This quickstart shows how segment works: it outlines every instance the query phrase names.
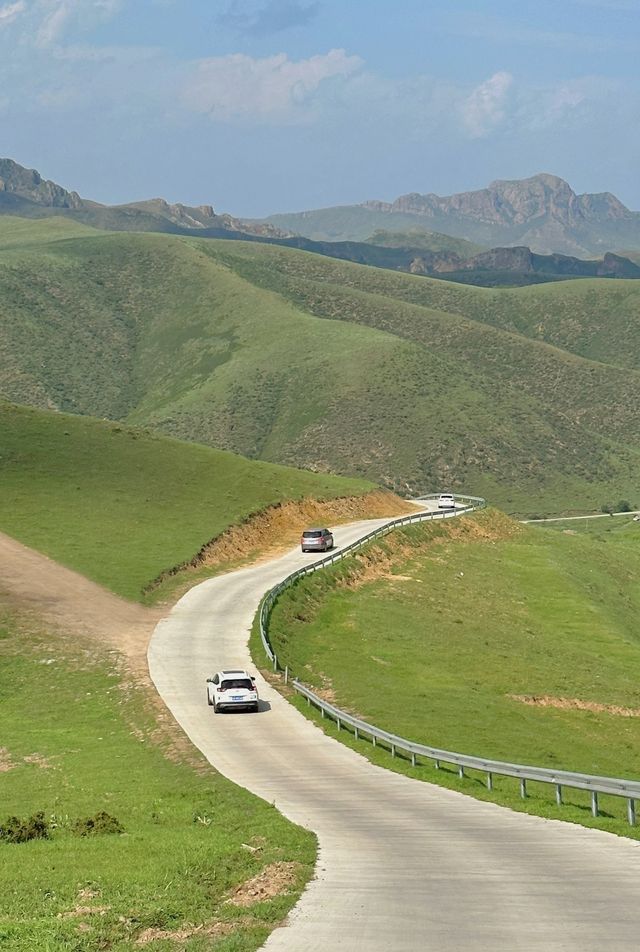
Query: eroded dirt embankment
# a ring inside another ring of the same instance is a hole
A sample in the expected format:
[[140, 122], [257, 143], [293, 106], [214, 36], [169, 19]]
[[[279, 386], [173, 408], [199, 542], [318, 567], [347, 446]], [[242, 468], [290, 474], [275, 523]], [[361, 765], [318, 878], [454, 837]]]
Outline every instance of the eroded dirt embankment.
[[162, 573], [146, 587], [145, 592], [151, 592], [168, 579], [178, 575], [184, 575], [187, 589], [189, 572], [209, 567], [213, 568], [228, 563], [234, 565], [245, 560], [256, 561], [273, 557], [287, 550], [297, 543], [303, 530], [312, 526], [333, 526], [370, 518], [391, 518], [416, 511], [415, 505], [387, 491], [379, 490], [360, 496], [339, 498], [325, 501], [306, 499], [277, 504], [251, 516], [242, 524], [230, 527], [205, 545], [189, 560]]

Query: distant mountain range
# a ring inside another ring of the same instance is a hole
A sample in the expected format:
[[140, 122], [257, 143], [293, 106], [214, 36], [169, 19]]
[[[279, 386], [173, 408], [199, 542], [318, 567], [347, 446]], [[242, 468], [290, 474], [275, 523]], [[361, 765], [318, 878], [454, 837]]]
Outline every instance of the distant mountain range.
[[[521, 182], [497, 182], [487, 189], [440, 199], [434, 195], [408, 195], [391, 204], [376, 202], [287, 216], [276, 216], [266, 221], [250, 221], [216, 213], [211, 205], [194, 206], [171, 204], [160, 198], [110, 207], [84, 198], [9, 159], [0, 159], [0, 213], [36, 218], [61, 216], [100, 229], [119, 231], [160, 232], [210, 238], [229, 238], [270, 242], [357, 263], [477, 285], [524, 285], [574, 277], [640, 278], [639, 265], [610, 251], [616, 247], [640, 248], [640, 214], [628, 211], [613, 195], [576, 196], [565, 182], [544, 174]], [[540, 234], [560, 234], [558, 222], [565, 222], [557, 244], [571, 244], [565, 235], [569, 224], [604, 221], [602, 235], [619, 229], [609, 245], [602, 238], [598, 260], [584, 260], [586, 249], [582, 245], [571, 255], [559, 253], [542, 254], [530, 249], [543, 244]], [[539, 235], [530, 247], [505, 238], [507, 234]], [[480, 241], [497, 234], [504, 244], [489, 250]], [[454, 222], [462, 223], [474, 240], [451, 231]], [[424, 224], [437, 221], [439, 228], [449, 227], [449, 231], [426, 230]], [[341, 233], [362, 235], [360, 239], [342, 239]], [[316, 235], [333, 234], [334, 240]]]
[[226, 214], [218, 215], [210, 205], [192, 207], [180, 204], [171, 204], [160, 198], [114, 206], [109, 206], [81, 198], [76, 192], [67, 190], [53, 182], [43, 179], [37, 171], [25, 168], [9, 158], [0, 159], [0, 212], [32, 218], [60, 215], [97, 228], [120, 231], [149, 231], [192, 234], [196, 233], [210, 237], [227, 236], [231, 233], [240, 232], [257, 236], [275, 236], [284, 234], [269, 223], [241, 221]]
[[598, 256], [607, 251], [640, 249], [640, 213], [629, 210], [611, 193], [577, 195], [563, 179], [549, 174], [540, 174], [524, 180], [495, 181], [488, 188], [441, 197], [434, 194], [411, 193], [400, 197], [393, 202], [369, 201], [360, 205], [345, 206], [271, 216], [266, 220], [276, 227], [317, 240], [366, 240], [376, 229], [405, 231], [411, 228], [433, 230], [487, 247], [525, 245], [538, 254], [559, 253], [580, 257]]
[[[525, 247], [503, 247], [473, 253], [477, 247], [467, 242], [432, 234], [429, 243], [434, 250], [428, 250], [421, 244], [414, 245], [415, 234], [387, 236], [382, 232], [378, 232], [375, 239], [384, 243], [345, 241], [316, 241], [301, 237], [259, 239], [269, 243], [304, 250], [329, 257], [382, 268], [481, 286], [520, 286], [581, 277], [598, 277], [640, 279], [640, 266], [629, 258], [608, 252], [601, 258], [593, 260], [558, 254], [540, 255]], [[439, 248], [438, 237], [443, 239]], [[455, 251], [451, 245], [457, 241]]]

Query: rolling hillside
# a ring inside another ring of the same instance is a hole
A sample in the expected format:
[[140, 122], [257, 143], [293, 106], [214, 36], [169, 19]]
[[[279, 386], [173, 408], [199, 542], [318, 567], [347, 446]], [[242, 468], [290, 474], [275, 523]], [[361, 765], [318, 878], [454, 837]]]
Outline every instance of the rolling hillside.
[[204, 446], [186, 444], [146, 431], [101, 421], [0, 403], [0, 530], [126, 597], [140, 599], [143, 587], [161, 572], [189, 559], [207, 542], [254, 513], [283, 500], [310, 497], [325, 499], [366, 493], [372, 487], [364, 482], [302, 472], [246, 459]]
[[640, 375], [637, 367], [640, 287], [635, 281], [585, 281], [506, 291], [467, 287], [360, 266], [272, 245], [131, 234], [74, 234], [38, 221], [36, 238], [28, 239], [28, 225], [6, 217], [0, 224], [0, 394], [15, 402], [151, 426], [174, 437], [206, 443], [264, 460], [374, 479], [397, 489], [414, 491], [443, 485], [477, 490], [509, 508], [529, 512], [540, 508], [598, 507], [606, 497], [634, 495], [640, 452]]

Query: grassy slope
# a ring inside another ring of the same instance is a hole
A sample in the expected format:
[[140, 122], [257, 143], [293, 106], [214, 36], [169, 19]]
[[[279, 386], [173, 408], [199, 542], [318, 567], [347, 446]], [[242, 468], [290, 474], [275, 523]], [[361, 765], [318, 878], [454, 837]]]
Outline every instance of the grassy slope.
[[206, 542], [250, 514], [282, 499], [307, 497], [326, 498], [360, 493], [369, 487], [363, 482], [297, 471], [260, 462], [253, 462], [208, 447], [181, 443], [155, 434], [104, 422], [0, 404], [0, 529], [129, 598], [139, 598], [144, 585], [161, 571], [190, 558]]
[[[231, 924], [231, 934], [220, 940], [215, 949], [244, 952], [256, 949], [290, 908], [313, 867], [315, 853], [314, 836], [285, 821], [275, 809], [219, 776], [187, 744], [184, 755], [166, 748], [142, 699], [128, 687], [113, 663], [60, 635], [51, 636], [18, 619], [0, 602], [0, 711], [4, 770], [0, 772], [0, 824], [12, 813], [23, 818], [41, 810], [57, 824], [50, 841], [0, 845], [0, 946], [12, 952], [60, 952], [137, 949], [136, 939], [146, 928], [173, 929], [221, 920]], [[242, 910], [224, 903], [229, 891], [273, 862], [297, 863], [292, 892]], [[125, 835], [82, 837], [73, 834], [73, 822], [105, 809], [124, 825]], [[212, 948], [211, 940], [196, 937], [180, 942], [184, 950]], [[172, 941], [155, 943], [153, 949], [176, 948]], [[241, 847], [244, 842], [262, 847], [255, 854]]]
[[[605, 483], [629, 482], [638, 442], [638, 378], [618, 366], [583, 360], [567, 352], [487, 324], [497, 300], [518, 294], [455, 285], [324, 260], [301, 252], [294, 256], [275, 248], [224, 247], [222, 243], [211, 249], [247, 280], [280, 295], [303, 311], [325, 318], [363, 324], [413, 343], [412, 358], [398, 379], [398, 392], [393, 393], [395, 444], [403, 442], [396, 421], [400, 419], [418, 462], [410, 476], [415, 480], [418, 467], [433, 485], [448, 481], [447, 463], [457, 484], [475, 486], [514, 509], [526, 506], [528, 499], [544, 498], [550, 508], [574, 498], [574, 505], [591, 498], [592, 506]], [[427, 406], [427, 422], [414, 428], [411, 411], [398, 399], [404, 386], [424, 386], [427, 358], [441, 361], [436, 399]], [[597, 285], [602, 296], [612, 287], [605, 282], [585, 282]], [[640, 302], [640, 290], [633, 281], [625, 284]], [[383, 411], [379, 427], [384, 438], [387, 420]], [[535, 289], [526, 289], [528, 300], [535, 300]], [[605, 309], [601, 299], [596, 311]]]
[[[590, 282], [506, 292], [466, 287], [329, 260], [303, 252], [255, 243], [194, 240], [155, 235], [104, 235], [43, 239], [45, 224], [37, 222], [41, 243], [10, 248], [0, 253], [0, 377], [4, 394], [15, 401], [150, 424], [172, 435], [224, 447], [249, 456], [375, 478], [400, 487], [431, 488], [445, 483], [485, 492], [509, 509], [530, 510], [599, 506], [606, 495], [632, 495], [640, 444], [639, 379], [627, 370], [637, 325], [633, 318], [637, 290], [635, 282]], [[600, 359], [598, 322], [619, 321], [620, 354], [609, 354], [610, 364], [584, 359], [525, 335], [541, 336], [531, 328], [552, 325], [557, 303], [563, 326], [574, 329], [571, 345]], [[576, 331], [575, 288], [583, 288], [582, 331]], [[620, 294], [628, 295], [627, 317], [610, 317], [609, 303], [616, 314]]]
[[410, 230], [398, 231], [377, 230], [367, 239], [367, 243], [384, 247], [420, 249], [426, 251], [439, 252], [444, 251], [456, 253], [462, 258], [469, 258], [486, 249], [463, 239], [415, 228]]
[[[396, 533], [361, 560], [352, 560], [299, 584], [278, 602], [270, 631], [280, 659], [318, 688], [331, 687], [338, 704], [389, 730], [427, 744], [493, 758], [615, 776], [640, 776], [640, 717], [624, 718], [610, 713], [527, 706], [508, 695], [544, 695], [640, 709], [640, 694], [636, 674], [640, 660], [637, 620], [640, 598], [634, 580], [640, 570], [640, 539], [634, 522], [591, 525], [582, 534], [518, 527], [493, 510], [455, 523], [415, 527]], [[613, 801], [605, 807], [620, 815], [623, 809]], [[541, 787], [536, 796], [552, 799]]]

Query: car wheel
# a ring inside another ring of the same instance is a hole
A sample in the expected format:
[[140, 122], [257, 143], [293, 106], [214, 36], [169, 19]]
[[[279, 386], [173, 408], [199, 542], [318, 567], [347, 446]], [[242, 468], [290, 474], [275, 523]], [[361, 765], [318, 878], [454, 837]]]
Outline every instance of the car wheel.
[[214, 705], [214, 712], [215, 714], [219, 714], [220, 713], [220, 709], [218, 705], [214, 702], [213, 707]]
[[207, 691], [207, 704], [210, 706], [214, 705], [213, 704], [213, 700], [212, 702], [208, 689]]

